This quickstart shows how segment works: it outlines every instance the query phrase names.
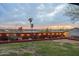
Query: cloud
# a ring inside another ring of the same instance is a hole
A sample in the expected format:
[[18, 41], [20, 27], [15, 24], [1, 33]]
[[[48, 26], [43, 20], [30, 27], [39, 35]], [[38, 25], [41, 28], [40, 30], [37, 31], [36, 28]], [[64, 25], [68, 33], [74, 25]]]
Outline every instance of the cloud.
[[37, 8], [38, 10], [42, 10], [46, 8], [44, 4], [40, 4]]
[[[29, 25], [27, 20], [28, 18], [26, 17], [31, 16], [32, 16], [34, 20], [33, 21], [35, 26], [38, 25], [42, 26], [40, 25], [46, 25], [46, 26], [51, 23], [52, 23], [52, 24], [56, 22], [54, 21], [60, 19], [58, 18], [59, 19], [54, 19], [55, 16], [57, 17], [59, 16], [56, 16], [57, 15], [60, 13], [61, 15], [60, 11], [61, 13], [61, 11], [65, 6], [65, 4], [57, 4], [59, 3], [55, 4], [56, 3], [52, 4], [54, 3], [48, 4], [44, 4], [40, 3], [42, 4], [15, 4], [11, 5], [13, 4], [8, 4], [8, 7], [5, 3], [5, 6], [2, 7], [3, 12], [2, 14], [4, 14], [4, 15], [0, 17], [1, 20], [0, 21], [3, 25], [3, 23], [10, 25], [11, 23], [12, 27], [14, 25], [20, 25], [18, 24], [23, 25], [29, 26], [27, 25]], [[3, 8], [4, 7], [6, 6], [6, 8]]]
[[63, 9], [66, 5], [67, 4], [63, 4], [58, 6], [53, 10], [55, 11], [52, 12], [47, 14], [47, 16], [54, 16], [58, 13], [62, 11], [63, 11]]
[[[61, 4], [57, 6], [56, 6], [54, 9], [52, 5], [50, 5], [51, 8], [48, 7], [44, 5], [45, 4], [40, 4], [37, 8], [38, 11], [36, 12], [38, 12], [36, 16], [36, 17], [42, 21], [43, 21], [47, 20], [47, 22], [49, 18], [49, 21], [52, 21], [54, 17], [55, 16], [57, 16], [55, 15], [59, 13], [62, 12], [63, 8], [67, 5], [65, 4]], [[50, 9], [48, 11], [47, 7], [48, 8]]]

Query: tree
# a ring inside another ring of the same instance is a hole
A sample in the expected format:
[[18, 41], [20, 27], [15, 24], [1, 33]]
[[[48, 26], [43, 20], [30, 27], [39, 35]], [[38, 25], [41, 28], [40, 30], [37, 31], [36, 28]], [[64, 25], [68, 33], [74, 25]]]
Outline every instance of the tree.
[[31, 28], [33, 28], [33, 26], [35, 25], [31, 24]]
[[21, 27], [19, 27], [18, 30], [22, 31], [24, 29]]
[[79, 3], [71, 3], [69, 4], [78, 5], [79, 7]]
[[32, 24], [33, 19], [31, 18], [28, 19], [28, 20], [30, 24], [31, 30], [34, 26], [33, 22]]
[[79, 6], [71, 4], [68, 5], [68, 6], [64, 8], [64, 14], [69, 17], [70, 17], [70, 18], [72, 22], [73, 23], [77, 23], [75, 22], [79, 21]]
[[[32, 34], [34, 25], [32, 22], [33, 20], [34, 19], [30, 18], [28, 20], [30, 24], [31, 32]], [[32, 35], [31, 34], [31, 36], [32, 36]]]
[[31, 23], [33, 19], [31, 18], [30, 18], [27, 20]]

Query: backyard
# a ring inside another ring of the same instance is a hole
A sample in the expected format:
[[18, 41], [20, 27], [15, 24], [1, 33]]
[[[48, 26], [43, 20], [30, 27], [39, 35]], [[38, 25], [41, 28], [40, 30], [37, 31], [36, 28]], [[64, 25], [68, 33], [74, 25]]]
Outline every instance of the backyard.
[[15, 43], [1, 44], [0, 45], [0, 55], [3, 56], [79, 56], [79, 41], [76, 41], [64, 39], [62, 40], [54, 40], [40, 41], [27, 42]]

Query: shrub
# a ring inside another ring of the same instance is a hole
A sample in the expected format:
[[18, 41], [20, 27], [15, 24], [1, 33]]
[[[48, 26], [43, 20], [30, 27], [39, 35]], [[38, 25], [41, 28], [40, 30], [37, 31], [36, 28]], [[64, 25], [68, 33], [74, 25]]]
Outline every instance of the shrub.
[[17, 38], [17, 36], [11, 35], [12, 36], [8, 36], [8, 40], [16, 40]]

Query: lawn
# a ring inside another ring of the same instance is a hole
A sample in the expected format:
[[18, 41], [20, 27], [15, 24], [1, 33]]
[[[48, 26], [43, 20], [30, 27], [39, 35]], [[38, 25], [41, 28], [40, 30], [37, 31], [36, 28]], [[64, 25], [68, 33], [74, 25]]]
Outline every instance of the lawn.
[[79, 56], [79, 43], [75, 43], [63, 42], [57, 42], [59, 41], [56, 42], [52, 40], [49, 40], [45, 41], [39, 41], [29, 42], [15, 43], [4, 44], [0, 44], [0, 55], [5, 56]]

